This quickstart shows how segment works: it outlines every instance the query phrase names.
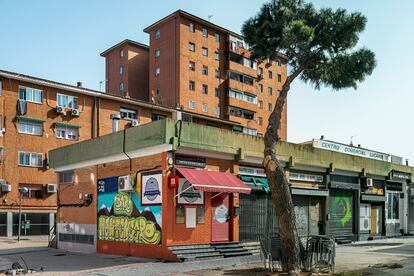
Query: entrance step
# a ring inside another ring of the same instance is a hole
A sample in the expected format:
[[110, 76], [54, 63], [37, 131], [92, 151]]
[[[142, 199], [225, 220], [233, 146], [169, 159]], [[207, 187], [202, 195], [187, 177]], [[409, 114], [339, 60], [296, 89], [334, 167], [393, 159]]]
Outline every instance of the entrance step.
[[251, 241], [247, 242], [242, 242], [240, 243], [242, 247], [246, 249], [254, 255], [260, 255], [261, 253], [261, 245], [259, 241]]
[[224, 256], [217, 251], [209, 244], [196, 244], [194, 245], [180, 245], [170, 246], [169, 249], [177, 258], [185, 262], [189, 261], [200, 260], [205, 260], [223, 258]]
[[225, 257], [237, 257], [242, 256], [253, 255], [252, 254], [249, 250], [245, 248], [238, 242], [227, 242], [223, 243], [211, 243], [212, 248], [213, 247]]

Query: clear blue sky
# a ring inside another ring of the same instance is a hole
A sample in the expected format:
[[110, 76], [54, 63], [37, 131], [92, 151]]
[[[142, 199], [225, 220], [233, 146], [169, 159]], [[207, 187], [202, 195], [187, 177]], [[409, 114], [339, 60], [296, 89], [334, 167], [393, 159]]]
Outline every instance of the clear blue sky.
[[[238, 32], [243, 22], [259, 10], [263, 0], [210, 1], [158, 0], [149, 1], [83, 0], [57, 1], [53, 0], [26, 1], [22, 0], [0, 0], [0, 68], [21, 73], [72, 84], [82, 81], [87, 88], [99, 89], [99, 81], [104, 80], [104, 60], [98, 54], [117, 42], [127, 38], [148, 44], [148, 37], [142, 30], [153, 22], [178, 9], [183, 9], [203, 18], [213, 15], [212, 22]], [[371, 48], [376, 54], [378, 65], [373, 74], [355, 90], [334, 92], [329, 89], [316, 90], [298, 81], [292, 87], [288, 105], [288, 140], [292, 142], [301, 142], [325, 135], [326, 139], [349, 143], [350, 137], [355, 135], [354, 143], [370, 148], [409, 158], [414, 166], [413, 125], [414, 96], [412, 86], [409, 80], [413, 77], [414, 51], [414, 33], [412, 29], [414, 25], [414, 1], [406, 0], [387, 1], [361, 0], [320, 0], [312, 2], [318, 7], [342, 7], [352, 11], [360, 11], [368, 17], [367, 29], [361, 36], [360, 44]]]

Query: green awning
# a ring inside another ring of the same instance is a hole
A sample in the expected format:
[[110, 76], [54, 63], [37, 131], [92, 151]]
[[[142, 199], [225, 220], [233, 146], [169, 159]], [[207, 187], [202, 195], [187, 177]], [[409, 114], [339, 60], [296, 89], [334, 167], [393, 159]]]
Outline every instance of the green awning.
[[267, 178], [263, 177], [257, 177], [242, 175], [240, 175], [240, 179], [247, 184], [254, 185], [255, 187], [259, 187], [263, 189], [266, 193], [270, 193], [270, 189], [268, 185], [268, 181]]
[[39, 119], [26, 117], [18, 116], [15, 117], [19, 120], [21, 120], [33, 122], [43, 123], [47, 121], [45, 120]]
[[58, 122], [55, 122], [55, 126], [67, 127], [76, 128], [81, 128], [81, 126], [80, 125], [70, 124]]

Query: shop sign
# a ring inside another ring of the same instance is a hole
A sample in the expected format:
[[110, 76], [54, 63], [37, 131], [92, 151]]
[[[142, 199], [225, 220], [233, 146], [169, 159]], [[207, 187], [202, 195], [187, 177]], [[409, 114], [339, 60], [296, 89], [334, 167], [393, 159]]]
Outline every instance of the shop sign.
[[160, 172], [156, 172], [158, 173], [154, 173], [142, 175], [142, 179], [141, 183], [142, 187], [141, 189], [142, 203], [144, 205], [155, 205], [162, 204], [162, 173]]
[[367, 188], [364, 192], [364, 194], [379, 195], [384, 195], [384, 190], [383, 188], [369, 187], [371, 188]]
[[194, 156], [185, 156], [177, 155], [176, 157], [175, 164], [178, 165], [195, 167], [204, 168], [206, 167], [206, 158]]
[[400, 183], [393, 183], [387, 182], [386, 186], [387, 190], [402, 191], [402, 184]]
[[294, 172], [290, 172], [289, 176], [289, 180], [298, 181], [310, 182], [317, 183], [323, 183], [323, 177], [322, 175], [318, 175], [302, 173]]
[[178, 192], [179, 196], [178, 197], [178, 203], [181, 204], [204, 204], [204, 192], [195, 190], [191, 185], [190, 182], [185, 179], [181, 178], [179, 183]]
[[373, 159], [387, 162], [391, 162], [390, 161], [391, 156], [388, 154], [368, 150], [357, 147], [350, 146], [346, 145], [325, 140], [321, 140], [315, 139], [313, 141], [313, 147], [342, 153]]
[[247, 167], [243, 166], [239, 166], [239, 175], [250, 175], [255, 176], [266, 177], [265, 170], [262, 168]]
[[409, 180], [411, 179], [411, 175], [408, 173], [396, 171], [393, 170], [391, 173], [392, 180], [393, 179], [400, 179]]

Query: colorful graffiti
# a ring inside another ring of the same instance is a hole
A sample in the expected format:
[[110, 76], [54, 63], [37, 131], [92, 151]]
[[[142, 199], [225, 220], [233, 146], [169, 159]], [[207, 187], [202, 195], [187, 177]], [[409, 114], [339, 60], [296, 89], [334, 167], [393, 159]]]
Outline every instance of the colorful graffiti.
[[346, 223], [350, 221], [352, 218], [352, 211], [351, 200], [350, 195], [343, 193], [338, 193], [332, 202], [331, 209], [333, 214], [334, 214], [339, 218], [339, 222], [343, 225], [341, 226], [344, 227]]
[[142, 206], [140, 193], [134, 192], [118, 192], [118, 177], [113, 177], [98, 180], [98, 204], [99, 208], [98, 215], [98, 240], [102, 240], [133, 243], [160, 244], [162, 236], [161, 231], [162, 220], [161, 217], [161, 206]]

